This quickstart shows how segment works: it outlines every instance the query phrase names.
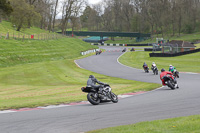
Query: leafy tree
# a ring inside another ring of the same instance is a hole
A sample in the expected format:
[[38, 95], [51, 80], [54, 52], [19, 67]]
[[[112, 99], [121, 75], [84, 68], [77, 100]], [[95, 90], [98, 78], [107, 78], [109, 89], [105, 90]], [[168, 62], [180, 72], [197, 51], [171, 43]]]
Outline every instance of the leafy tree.
[[0, 23], [1, 21], [1, 17], [5, 15], [9, 15], [13, 10], [10, 4], [11, 3], [6, 0], [0, 0]]
[[90, 6], [87, 6], [84, 11], [80, 18], [83, 25], [83, 26], [87, 26], [88, 20], [90, 13], [92, 10]]
[[27, 1], [23, 0], [11, 0], [11, 4], [13, 8], [13, 12], [11, 14], [11, 21], [15, 26], [16, 24], [17, 30], [18, 31], [22, 30], [21, 29], [21, 28], [25, 28], [27, 27], [29, 22], [30, 16], [32, 16], [31, 18], [31, 22], [34, 23], [39, 22], [40, 18], [40, 14], [39, 14], [35, 11], [33, 6], [25, 2]]

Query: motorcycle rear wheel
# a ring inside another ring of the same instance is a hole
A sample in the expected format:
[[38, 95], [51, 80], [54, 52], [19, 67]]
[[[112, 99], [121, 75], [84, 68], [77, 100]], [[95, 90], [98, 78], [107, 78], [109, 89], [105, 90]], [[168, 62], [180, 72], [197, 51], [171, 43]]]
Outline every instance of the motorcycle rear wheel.
[[114, 103], [117, 103], [118, 102], [118, 98], [117, 95], [112, 92], [110, 92], [111, 101]]
[[100, 98], [99, 97], [95, 97], [95, 94], [97, 93], [91, 92], [87, 94], [87, 98], [90, 103], [94, 105], [98, 105], [100, 102]]
[[167, 85], [173, 90], [175, 89], [175, 85], [174, 87], [171, 82], [169, 81], [171, 80], [167, 81]]

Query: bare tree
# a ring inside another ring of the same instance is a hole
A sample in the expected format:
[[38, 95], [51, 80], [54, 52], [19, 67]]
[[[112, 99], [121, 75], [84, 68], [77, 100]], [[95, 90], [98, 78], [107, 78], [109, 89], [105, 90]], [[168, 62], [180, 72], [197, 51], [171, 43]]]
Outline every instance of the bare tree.
[[52, 30], [54, 33], [55, 24], [55, 20], [57, 12], [57, 10], [58, 2], [60, 1], [56, 0], [54, 12], [53, 19], [53, 25]]
[[63, 11], [62, 24], [62, 28], [61, 26], [62, 30], [62, 34], [65, 34], [68, 22], [72, 15], [73, 17], [75, 14], [75, 17], [80, 10], [82, 6], [82, 4], [84, 0], [65, 0], [63, 3]]

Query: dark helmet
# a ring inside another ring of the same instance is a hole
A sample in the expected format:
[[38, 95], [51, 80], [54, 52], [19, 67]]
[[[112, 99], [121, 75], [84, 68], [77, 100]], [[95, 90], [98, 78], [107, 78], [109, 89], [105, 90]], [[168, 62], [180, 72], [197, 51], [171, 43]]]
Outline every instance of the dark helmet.
[[92, 75], [90, 75], [89, 78], [96, 78]]
[[161, 71], [162, 72], [164, 72], [166, 70], [162, 68]]

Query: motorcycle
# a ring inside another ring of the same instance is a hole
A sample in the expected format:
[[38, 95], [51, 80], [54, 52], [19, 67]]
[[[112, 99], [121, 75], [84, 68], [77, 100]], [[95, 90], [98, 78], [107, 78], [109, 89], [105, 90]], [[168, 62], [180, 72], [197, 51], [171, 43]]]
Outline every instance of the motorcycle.
[[143, 68], [145, 72], [145, 73], [149, 73], [149, 67], [148, 66], [144, 66]]
[[179, 72], [175, 69], [174, 68], [173, 75], [175, 78], [179, 78]]
[[168, 75], [167, 76], [163, 76], [162, 78], [167, 86], [173, 90], [176, 88], [176, 84], [175, 80], [172, 79], [172, 76]]
[[109, 102], [113, 101], [111, 102], [116, 103], [118, 102], [118, 98], [116, 94], [115, 94], [110, 90], [112, 90], [110, 86], [108, 85], [110, 84], [104, 84], [103, 83], [102, 88], [103, 86], [102, 93], [98, 93], [98, 90], [93, 88], [94, 87], [89, 86], [83, 87], [81, 89], [83, 92], [88, 93], [87, 96], [88, 101], [92, 104], [94, 105], [98, 105], [100, 103], [105, 102]]
[[135, 51], [134, 47], [133, 49], [132, 47], [130, 51]]
[[122, 51], [122, 52], [126, 52], [126, 48], [125, 47]]
[[158, 70], [156, 66], [155, 66], [151, 68], [154, 74], [155, 76], [155, 74], [158, 75]]
[[102, 53], [101, 49], [100, 51], [96, 51], [96, 55], [100, 55]]

